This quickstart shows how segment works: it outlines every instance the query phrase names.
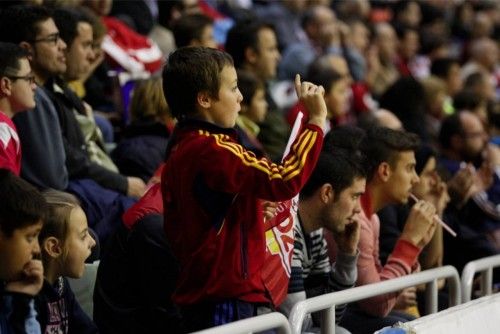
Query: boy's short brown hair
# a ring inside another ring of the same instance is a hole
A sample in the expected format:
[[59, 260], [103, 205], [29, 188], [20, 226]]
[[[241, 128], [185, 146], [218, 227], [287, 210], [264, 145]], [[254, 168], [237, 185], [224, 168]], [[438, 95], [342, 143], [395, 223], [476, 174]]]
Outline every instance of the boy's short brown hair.
[[47, 205], [45, 200], [38, 190], [27, 182], [15, 175], [10, 171], [6, 169], [0, 169], [0, 228], [5, 235], [11, 236], [15, 229], [19, 229], [36, 224], [44, 220], [46, 213]]
[[201, 47], [184, 47], [177, 50], [171, 54], [163, 71], [163, 90], [168, 104], [174, 117], [180, 120], [191, 114], [196, 113], [197, 97], [200, 92], [207, 92], [213, 98], [217, 99], [220, 86], [220, 74], [225, 66], [234, 66], [231, 56], [226, 52], [214, 49]]

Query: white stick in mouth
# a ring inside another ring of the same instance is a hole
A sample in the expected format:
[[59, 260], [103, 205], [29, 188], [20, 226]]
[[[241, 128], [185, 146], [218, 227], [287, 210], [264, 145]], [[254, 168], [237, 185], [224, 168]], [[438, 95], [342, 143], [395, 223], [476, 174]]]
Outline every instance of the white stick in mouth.
[[[446, 224], [438, 215], [434, 215], [433, 219], [437, 222], [454, 237], [458, 236], [457, 235], [457, 233]], [[420, 201], [419, 200], [416, 196], [410, 193], [410, 197], [416, 202]]]

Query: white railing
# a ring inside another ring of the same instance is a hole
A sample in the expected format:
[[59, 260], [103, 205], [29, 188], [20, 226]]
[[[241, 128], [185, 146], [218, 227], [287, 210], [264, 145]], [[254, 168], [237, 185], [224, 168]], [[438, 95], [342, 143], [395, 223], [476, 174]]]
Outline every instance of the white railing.
[[450, 306], [458, 305], [461, 301], [460, 279], [457, 270], [452, 266], [445, 266], [438, 268], [432, 269], [398, 278], [345, 290], [315, 297], [299, 302], [293, 307], [289, 317], [289, 321], [292, 328], [292, 333], [297, 334], [301, 333], [302, 325], [306, 314], [321, 311], [321, 333], [335, 334], [335, 305], [353, 302], [383, 294], [426, 283], [426, 311], [429, 313], [437, 313], [437, 283], [438, 279], [447, 278], [449, 290], [449, 294]]
[[464, 268], [462, 272], [461, 280], [462, 288], [462, 300], [464, 303], [470, 301], [471, 298], [474, 275], [479, 272], [481, 273], [480, 278], [481, 295], [491, 295], [492, 291], [493, 273], [493, 268], [500, 267], [500, 255], [496, 255], [468, 262]]
[[224, 325], [196, 332], [198, 334], [245, 334], [274, 329], [278, 329], [278, 334], [291, 334], [291, 330], [290, 325], [286, 317], [280, 313], [276, 312], [266, 314], [234, 322]]

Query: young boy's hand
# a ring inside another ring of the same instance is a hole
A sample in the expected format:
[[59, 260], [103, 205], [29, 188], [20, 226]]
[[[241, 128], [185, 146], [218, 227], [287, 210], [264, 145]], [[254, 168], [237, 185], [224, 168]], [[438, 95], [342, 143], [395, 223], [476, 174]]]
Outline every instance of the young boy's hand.
[[319, 86], [309, 82], [301, 82], [300, 75], [297, 74], [295, 78], [295, 87], [298, 98], [303, 101], [306, 107], [309, 112], [309, 123], [324, 128], [327, 113], [327, 109], [324, 97], [325, 92], [323, 87], [321, 85]]
[[19, 280], [12, 281], [8, 282], [5, 287], [6, 291], [22, 293], [34, 296], [38, 294], [42, 287], [43, 283], [43, 266], [41, 261], [33, 259], [25, 265], [23, 272]]

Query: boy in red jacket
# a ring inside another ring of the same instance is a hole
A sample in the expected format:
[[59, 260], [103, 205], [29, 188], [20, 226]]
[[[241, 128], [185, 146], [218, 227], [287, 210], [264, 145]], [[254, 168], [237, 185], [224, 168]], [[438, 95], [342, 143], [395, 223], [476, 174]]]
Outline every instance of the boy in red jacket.
[[237, 77], [232, 58], [223, 51], [198, 47], [180, 48], [171, 55], [163, 73], [163, 85], [165, 96], [174, 116], [179, 120], [167, 148], [166, 164], [162, 178], [162, 187], [165, 216], [165, 229], [173, 250], [180, 263], [180, 273], [173, 299], [181, 308], [187, 330], [192, 331], [215, 326], [267, 312], [274, 307], [262, 275], [262, 270], [265, 265], [265, 231], [261, 200], [276, 202], [291, 199], [298, 193], [312, 172], [321, 149], [326, 111], [323, 87], [300, 81], [298, 76], [295, 83], [298, 97], [302, 99], [311, 113], [309, 122], [297, 137], [288, 155], [280, 166], [266, 159], [258, 159], [239, 144], [233, 128], [239, 111], [242, 97], [237, 85]]

